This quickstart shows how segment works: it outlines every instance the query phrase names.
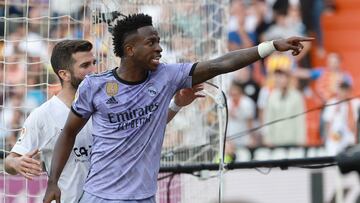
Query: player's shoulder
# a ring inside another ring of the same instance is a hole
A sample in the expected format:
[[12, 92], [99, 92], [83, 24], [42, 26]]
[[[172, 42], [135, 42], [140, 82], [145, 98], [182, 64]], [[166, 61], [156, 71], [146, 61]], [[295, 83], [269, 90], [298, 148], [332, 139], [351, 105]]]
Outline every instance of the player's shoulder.
[[47, 112], [48, 109], [51, 109], [54, 104], [54, 101], [56, 96], [51, 97], [49, 100], [48, 100], [43, 103], [39, 106], [31, 111], [31, 114], [42, 114], [46, 112]]
[[28, 120], [28, 122], [38, 122], [42, 120], [47, 118], [47, 115], [51, 109], [57, 108], [53, 106], [54, 101], [54, 97], [51, 98], [39, 106], [32, 110], [26, 120]]
[[108, 70], [98, 73], [93, 73], [86, 76], [86, 78], [96, 79], [101, 78], [107, 77], [111, 77], [113, 74], [114, 69], [110, 70]]
[[154, 73], [159, 73], [164, 72], [168, 73], [171, 72], [175, 72], [182, 71], [184, 67], [192, 65], [194, 63], [160, 63], [157, 68], [156, 72]]
[[111, 69], [113, 70], [109, 70], [99, 73], [95, 73], [87, 75], [86, 76], [84, 80], [80, 86], [84, 85], [83, 84], [83, 83], [87, 83], [87, 87], [88, 86], [96, 87], [109, 80], [109, 79], [113, 79], [114, 75], [114, 73], [113, 73], [115, 69]]
[[160, 63], [158, 67], [158, 69], [161, 68], [159, 69], [166, 68], [174, 68], [182, 66], [188, 63]]

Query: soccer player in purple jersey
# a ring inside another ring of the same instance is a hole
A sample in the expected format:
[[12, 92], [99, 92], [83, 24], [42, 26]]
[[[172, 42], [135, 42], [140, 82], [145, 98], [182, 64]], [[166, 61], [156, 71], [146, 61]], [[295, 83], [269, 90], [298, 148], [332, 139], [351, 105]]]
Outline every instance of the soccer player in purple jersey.
[[61, 194], [57, 184], [59, 178], [70, 153], [77, 134], [91, 116], [93, 127], [93, 143], [90, 161], [91, 167], [84, 186], [84, 194], [79, 202], [149, 203], [155, 202], [155, 195], [157, 187], [157, 177], [160, 166], [161, 149], [167, 120], [168, 108], [171, 99], [178, 90], [191, 87], [221, 74], [235, 71], [271, 54], [275, 51], [292, 51], [293, 55], [299, 54], [303, 48], [302, 41], [309, 41], [313, 38], [294, 37], [262, 43], [255, 47], [230, 52], [218, 58], [196, 63], [188, 63], [166, 64], [160, 63], [162, 49], [160, 45], [160, 38], [152, 23], [152, 18], [144, 14], [132, 14], [118, 21], [113, 30], [114, 53], [121, 58], [120, 66], [101, 74], [87, 76], [80, 86], [78, 90], [66, 123], [61, 135], [56, 143], [49, 180], [44, 202], [49, 203], [54, 199], [58, 202]]

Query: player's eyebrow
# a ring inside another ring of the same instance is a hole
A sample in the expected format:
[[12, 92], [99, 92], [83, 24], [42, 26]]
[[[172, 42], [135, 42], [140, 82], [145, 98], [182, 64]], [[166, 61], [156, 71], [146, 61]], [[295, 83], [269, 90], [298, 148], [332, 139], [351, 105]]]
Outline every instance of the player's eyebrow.
[[160, 37], [158, 36], [153, 35], [151, 36], [146, 38], [145, 41], [160, 41]]
[[86, 67], [92, 64], [96, 64], [98, 62], [96, 61], [98, 60], [94, 59], [91, 61], [87, 61], [79, 65], [82, 67]]

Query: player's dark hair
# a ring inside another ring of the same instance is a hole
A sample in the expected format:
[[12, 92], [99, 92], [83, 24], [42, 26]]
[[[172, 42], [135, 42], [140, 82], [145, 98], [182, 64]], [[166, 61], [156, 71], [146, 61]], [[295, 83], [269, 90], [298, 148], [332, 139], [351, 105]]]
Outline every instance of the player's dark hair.
[[86, 40], [64, 40], [59, 42], [54, 46], [54, 47], [52, 51], [51, 60], [51, 64], [54, 71], [59, 78], [61, 83], [63, 82], [58, 73], [61, 70], [67, 70], [72, 71], [72, 67], [75, 62], [75, 59], [71, 56], [74, 54], [78, 52], [84, 52], [91, 51], [92, 47], [92, 43]]
[[126, 37], [132, 34], [137, 32], [137, 29], [143, 27], [148, 26], [152, 26], [152, 17], [148, 15], [141, 13], [137, 13], [139, 14], [131, 14], [120, 20], [118, 20], [112, 31], [113, 37], [114, 52], [116, 56], [121, 57], [125, 56], [124, 55], [124, 44]]
[[273, 9], [274, 13], [278, 15], [285, 16], [288, 14], [289, 4], [289, 0], [277, 0], [273, 5]]
[[242, 92], [244, 92], [244, 84], [242, 82], [235, 80], [232, 81], [232, 86], [236, 88], [238, 90]]

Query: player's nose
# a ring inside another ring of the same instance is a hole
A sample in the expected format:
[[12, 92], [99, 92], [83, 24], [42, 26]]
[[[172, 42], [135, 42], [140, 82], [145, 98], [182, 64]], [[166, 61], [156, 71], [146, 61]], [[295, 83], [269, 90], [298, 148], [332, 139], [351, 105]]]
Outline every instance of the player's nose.
[[155, 46], [155, 51], [160, 52], [164, 51], [163, 50], [159, 43], [158, 43], [156, 47]]

